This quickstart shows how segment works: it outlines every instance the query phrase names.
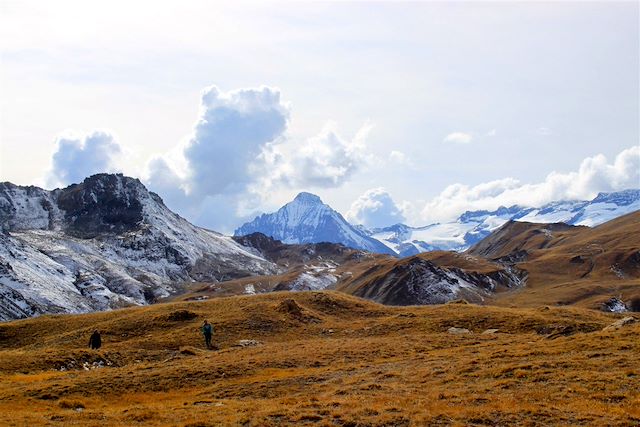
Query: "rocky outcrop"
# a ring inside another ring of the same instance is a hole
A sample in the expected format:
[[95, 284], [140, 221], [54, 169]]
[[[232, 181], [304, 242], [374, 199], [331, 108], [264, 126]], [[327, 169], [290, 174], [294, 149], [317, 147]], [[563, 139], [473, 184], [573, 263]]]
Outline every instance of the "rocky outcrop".
[[353, 280], [358, 285], [352, 284], [343, 287], [339, 284], [338, 289], [385, 304], [396, 305], [440, 304], [462, 298], [474, 303], [481, 303], [498, 288], [515, 288], [522, 286], [526, 273], [516, 269], [501, 269], [497, 267], [495, 271], [483, 273], [452, 267], [446, 267], [440, 266], [433, 262], [417, 256], [398, 261], [388, 269], [380, 272], [373, 271], [364, 273], [361, 280]]
[[613, 331], [623, 328], [623, 327], [638, 323], [638, 320], [633, 317], [625, 317], [609, 325], [602, 329], [602, 330], [606, 332]]

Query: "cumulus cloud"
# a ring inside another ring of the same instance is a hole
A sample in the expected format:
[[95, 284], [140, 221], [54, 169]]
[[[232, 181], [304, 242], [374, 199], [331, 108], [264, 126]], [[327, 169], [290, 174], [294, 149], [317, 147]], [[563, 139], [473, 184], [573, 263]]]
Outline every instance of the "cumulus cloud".
[[287, 127], [289, 111], [280, 99], [280, 91], [266, 87], [255, 89], [244, 89], [223, 93], [213, 85], [205, 90], [202, 96], [200, 114], [192, 136], [184, 150], [184, 156], [188, 163], [190, 191], [205, 196], [241, 191], [252, 179], [249, 173], [249, 166], [258, 157], [265, 146], [283, 135]]
[[86, 177], [93, 174], [105, 172], [113, 172], [118, 170], [117, 163], [122, 150], [112, 134], [107, 131], [95, 131], [87, 134], [66, 133], [57, 137], [55, 143], [55, 150], [53, 154], [51, 167], [47, 176], [47, 185], [51, 187], [63, 186], [82, 181]]
[[444, 142], [450, 142], [455, 143], [466, 144], [471, 142], [474, 136], [470, 133], [462, 132], [454, 132], [449, 134], [444, 138]]
[[370, 128], [368, 124], [362, 127], [352, 139], [347, 139], [338, 134], [334, 122], [328, 122], [319, 134], [302, 142], [290, 140], [282, 140], [276, 143], [267, 145], [253, 166], [254, 173], [260, 176], [261, 184], [264, 189], [276, 186], [284, 186], [292, 188], [305, 188], [310, 187], [327, 188], [340, 186], [350, 178], [366, 160], [365, 149], [365, 140]]
[[507, 178], [471, 186], [460, 184], [450, 185], [436, 197], [426, 204], [421, 213], [421, 220], [428, 222], [451, 220], [465, 211], [483, 209], [492, 210], [502, 206], [519, 205], [537, 207], [552, 201], [565, 199], [570, 200], [584, 200], [591, 199], [601, 192], [617, 191], [629, 188], [638, 188], [640, 184], [640, 146], [634, 146], [619, 153], [611, 164], [604, 155], [600, 154], [584, 159], [581, 163], [577, 171], [567, 173], [551, 172], [543, 182], [535, 184], [524, 184], [513, 178]]
[[161, 157], [157, 157], [148, 162], [147, 169], [147, 175], [144, 181], [147, 187], [160, 195], [166, 204], [176, 210], [183, 216], [188, 216], [186, 208], [194, 201], [189, 198], [187, 188], [188, 184], [187, 180], [176, 172], [176, 168], [169, 165], [166, 159]]
[[304, 140], [291, 139], [287, 133], [290, 111], [289, 106], [282, 101], [279, 90], [267, 87], [251, 88], [225, 92], [212, 85], [203, 91], [198, 119], [186, 143], [172, 154], [153, 159], [147, 166], [147, 184], [166, 198], [168, 205], [200, 224], [228, 232], [227, 223], [251, 213], [274, 191], [283, 188], [303, 189], [336, 187], [345, 183], [367, 159], [365, 152], [365, 140], [371, 126], [366, 123], [351, 140], [340, 136], [333, 122], [329, 122], [318, 135]]
[[388, 192], [383, 188], [374, 188], [367, 191], [353, 202], [347, 214], [347, 219], [353, 223], [362, 224], [371, 228], [387, 226], [403, 222], [405, 218], [401, 210], [393, 200]]

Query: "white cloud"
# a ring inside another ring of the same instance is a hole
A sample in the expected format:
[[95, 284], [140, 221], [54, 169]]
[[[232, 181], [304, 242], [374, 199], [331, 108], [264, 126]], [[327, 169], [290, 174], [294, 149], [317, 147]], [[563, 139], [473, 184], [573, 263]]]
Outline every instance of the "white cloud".
[[51, 166], [46, 178], [48, 187], [63, 186], [79, 182], [93, 174], [105, 172], [113, 172], [118, 170], [117, 163], [123, 150], [109, 131], [94, 131], [86, 134], [67, 132], [57, 137], [55, 143], [56, 147], [51, 159]]
[[[268, 87], [252, 88], [223, 92], [213, 85], [203, 91], [197, 120], [190, 134], [166, 154], [154, 156], [147, 164], [143, 179], [148, 187], [159, 194], [170, 208], [200, 225], [227, 232], [254, 213], [274, 193], [282, 189], [334, 188], [343, 185], [368, 159], [365, 149], [365, 141], [372, 125], [366, 122], [351, 139], [340, 136], [334, 122], [327, 123], [318, 135], [304, 140], [293, 139], [288, 136], [289, 106], [282, 101], [278, 89]], [[86, 135], [66, 135], [58, 138], [47, 179], [51, 186], [65, 185], [83, 180], [87, 176], [95, 173], [118, 171], [117, 162], [124, 151], [109, 132], [96, 131]]]
[[485, 136], [490, 137], [496, 136], [497, 134], [497, 130], [495, 129], [491, 129], [491, 130], [487, 132]]
[[444, 138], [444, 142], [449, 142], [465, 144], [472, 142], [473, 136], [471, 133], [463, 132], [454, 132], [449, 134]]
[[396, 150], [392, 150], [389, 154], [388, 158], [391, 163], [397, 165], [402, 166], [406, 166], [415, 169], [415, 165], [411, 158], [401, 151]]
[[255, 89], [244, 89], [223, 93], [213, 85], [204, 91], [202, 96], [200, 114], [192, 135], [183, 152], [188, 164], [189, 191], [200, 196], [210, 196], [243, 191], [252, 180], [248, 167], [259, 155], [266, 145], [283, 136], [287, 126], [289, 112], [287, 106], [281, 103], [279, 90], [266, 87]]
[[148, 175], [146, 183], [165, 197], [169, 206], [202, 225], [228, 231], [249, 213], [254, 213], [269, 195], [281, 188], [300, 189], [337, 187], [345, 183], [367, 160], [364, 143], [371, 126], [368, 122], [350, 140], [340, 136], [333, 122], [329, 122], [319, 134], [306, 140], [295, 140], [288, 137], [289, 106], [282, 102], [279, 90], [267, 87], [251, 88], [222, 92], [212, 85], [203, 92], [198, 120], [185, 144], [169, 155], [155, 158], [147, 165]]
[[392, 150], [389, 155], [390, 160], [397, 163], [402, 164], [408, 162], [408, 160], [407, 156], [403, 152], [395, 150]]
[[584, 159], [581, 163], [577, 171], [567, 173], [551, 172], [543, 182], [535, 184], [523, 184], [514, 178], [506, 178], [472, 186], [461, 184], [454, 184], [447, 187], [440, 194], [425, 205], [421, 213], [421, 219], [426, 222], [450, 220], [467, 210], [487, 209], [492, 210], [502, 206], [519, 205], [536, 207], [555, 200], [584, 200], [593, 198], [600, 192], [609, 192], [640, 187], [640, 146], [635, 146], [619, 152], [613, 163], [609, 163], [604, 155], [600, 154]]
[[260, 177], [260, 184], [263, 189], [283, 185], [290, 188], [305, 188], [312, 187], [323, 188], [338, 187], [348, 180], [366, 161], [365, 148], [365, 140], [370, 128], [370, 124], [365, 124], [352, 139], [346, 139], [337, 133], [335, 122], [328, 122], [319, 134], [302, 142], [284, 139], [272, 144], [267, 145], [253, 166], [254, 173]]
[[152, 159], [148, 164], [145, 182], [151, 189], [161, 194], [168, 206], [200, 225], [231, 233], [242, 216], [240, 210], [252, 210], [249, 201], [256, 202], [249, 192], [256, 179], [254, 164], [267, 146], [284, 137], [288, 125], [289, 109], [281, 100], [279, 89], [266, 87], [252, 88], [223, 92], [213, 85], [203, 90], [198, 119], [187, 141], [166, 155]]
[[364, 225], [371, 228], [387, 226], [403, 222], [405, 218], [401, 210], [393, 200], [388, 192], [383, 188], [374, 188], [367, 191], [352, 203], [351, 207], [346, 216], [350, 222]]

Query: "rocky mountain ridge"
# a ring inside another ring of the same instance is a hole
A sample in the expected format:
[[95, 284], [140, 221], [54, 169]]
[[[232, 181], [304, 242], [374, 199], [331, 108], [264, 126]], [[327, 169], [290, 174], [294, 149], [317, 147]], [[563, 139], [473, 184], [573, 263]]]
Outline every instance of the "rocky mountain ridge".
[[4, 320], [54, 312], [83, 312], [113, 308], [133, 304], [145, 304], [178, 291], [181, 283], [196, 280], [219, 281], [256, 274], [272, 274], [279, 271], [278, 266], [254, 253], [228, 237], [193, 225], [167, 208], [157, 194], [148, 191], [140, 181], [120, 174], [98, 174], [65, 188], [49, 191], [34, 187], [23, 187], [8, 183], [0, 183], [0, 320]]

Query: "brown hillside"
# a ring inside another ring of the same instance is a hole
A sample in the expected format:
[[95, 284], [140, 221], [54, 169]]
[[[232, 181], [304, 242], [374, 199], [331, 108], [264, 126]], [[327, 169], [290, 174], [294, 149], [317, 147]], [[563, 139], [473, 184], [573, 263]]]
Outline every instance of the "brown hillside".
[[[607, 332], [601, 330], [620, 316], [574, 308], [516, 309], [458, 304], [416, 307], [388, 307], [334, 292], [306, 292], [223, 298], [204, 302], [176, 303], [82, 315], [50, 316], [0, 324], [0, 425], [123, 425], [182, 426], [234, 425], [261, 426], [294, 425], [380, 426], [459, 425], [635, 425], [640, 423], [640, 323]], [[204, 350], [198, 328], [205, 317], [213, 322], [219, 351]], [[98, 352], [86, 349], [89, 333], [95, 328], [102, 330], [104, 345]], [[466, 328], [470, 333], [450, 334], [449, 327]], [[240, 340], [255, 340], [255, 346], [241, 347]], [[495, 328], [498, 333], [482, 333]]]
[[[495, 302], [522, 305], [553, 304], [579, 304], [595, 308], [611, 297], [620, 296], [632, 306], [640, 299], [640, 215], [638, 211], [613, 220], [594, 228], [583, 227], [553, 230], [549, 225], [526, 224], [511, 226], [525, 231], [510, 234], [510, 240], [501, 243], [493, 235], [488, 238], [489, 242], [481, 242], [468, 251], [470, 255], [485, 253], [492, 258], [510, 262], [529, 273], [526, 287], [516, 292], [499, 294]], [[549, 231], [538, 232], [545, 229]]]
[[521, 257], [532, 251], [551, 247], [558, 244], [568, 237], [572, 236], [581, 231], [589, 228], [587, 227], [578, 227], [569, 225], [562, 223], [542, 224], [514, 221], [509, 221], [501, 227], [465, 252], [473, 256], [480, 256], [489, 259], [497, 259], [520, 254]]

